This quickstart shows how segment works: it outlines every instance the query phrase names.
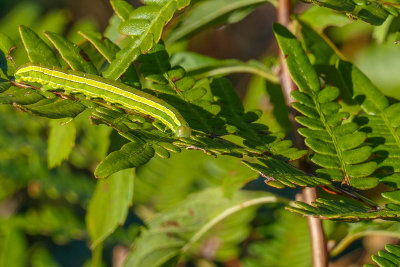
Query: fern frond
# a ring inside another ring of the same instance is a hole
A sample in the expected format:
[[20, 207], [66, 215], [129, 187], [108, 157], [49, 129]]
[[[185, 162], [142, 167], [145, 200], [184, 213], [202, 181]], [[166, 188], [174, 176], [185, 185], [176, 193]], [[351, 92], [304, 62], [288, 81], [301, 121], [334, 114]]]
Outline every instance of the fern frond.
[[369, 142], [373, 145], [373, 151], [376, 156], [375, 160], [380, 168], [381, 175], [387, 176], [380, 181], [385, 182], [386, 179], [390, 180], [389, 176], [400, 172], [400, 164], [399, 160], [400, 154], [400, 136], [398, 132], [398, 124], [395, 123], [398, 118], [400, 104], [396, 103], [386, 108], [385, 111], [380, 114], [375, 116], [365, 115], [360, 117], [355, 121], [361, 126], [360, 130], [367, 133]]
[[296, 201], [293, 206], [286, 207], [288, 210], [294, 212], [309, 216], [320, 217], [318, 218], [326, 219], [344, 221], [352, 222], [364, 220], [379, 219], [398, 221], [400, 220], [400, 206], [392, 204], [383, 209], [381, 208], [372, 209], [350, 199], [341, 199], [337, 200], [319, 198], [310, 205], [302, 202]]
[[344, 61], [334, 46], [327, 39], [307, 25], [301, 22], [302, 26], [302, 32], [306, 49], [312, 52], [316, 58], [315, 64], [329, 82], [336, 83], [345, 90], [342, 91], [343, 95], [348, 96], [344, 101], [349, 105], [354, 105], [358, 104], [362, 108], [357, 108], [357, 112], [366, 112], [353, 120], [360, 126], [359, 131], [367, 134], [367, 142], [372, 148], [373, 155], [372, 160], [378, 164], [378, 168], [375, 173], [380, 179], [379, 181], [394, 188], [395, 190], [382, 193], [382, 196], [396, 203], [400, 201], [399, 190], [400, 186], [399, 179], [400, 171], [398, 159], [400, 152], [398, 127], [399, 127], [398, 117], [400, 104], [396, 102], [391, 105], [388, 100], [370, 80], [355, 66], [349, 62]]
[[[378, 251], [378, 255], [374, 255], [372, 256], [372, 260], [380, 267], [393, 267], [400, 266], [400, 246], [398, 245], [394, 245], [388, 244], [386, 245], [385, 246], [385, 250], [382, 250]], [[365, 264], [364, 267], [376, 267], [376, 265], [369, 264]]]
[[190, 76], [186, 75], [186, 71], [180, 66], [172, 67], [169, 61], [169, 55], [162, 44], [158, 44], [145, 55], [141, 55], [137, 60], [141, 63], [139, 69], [146, 79], [151, 82], [150, 88], [161, 98], [176, 107], [188, 122], [192, 129], [207, 133], [222, 135], [226, 133], [224, 129], [224, 122], [220, 119], [216, 118], [216, 114], [222, 109], [218, 105], [212, 102], [212, 96], [209, 88], [210, 86], [208, 80], [197, 80]]
[[316, 170], [319, 176], [328, 178], [332, 180], [341, 181], [346, 184], [362, 189], [375, 187], [378, 183], [378, 178], [374, 177], [370, 177], [377, 168], [377, 162], [368, 161], [372, 153], [372, 148], [364, 142], [367, 137], [366, 133], [358, 131], [358, 125], [352, 122], [342, 122], [350, 117], [350, 113], [340, 111], [342, 106], [335, 101], [339, 96], [340, 92], [338, 88], [331, 86], [327, 86], [322, 89], [316, 72], [302, 48], [300, 43], [292, 33], [282, 26], [275, 25], [275, 33], [283, 53], [287, 56], [286, 60], [292, 77], [298, 86], [300, 91], [294, 91], [291, 95], [297, 102], [293, 103], [293, 107], [303, 115], [295, 118], [298, 123], [305, 127], [298, 130], [299, 133], [305, 137], [305, 144], [315, 152], [311, 157], [311, 161], [323, 168]]
[[329, 185], [332, 183], [327, 179], [318, 177], [314, 177], [306, 174], [300, 170], [285, 162], [281, 160], [269, 158], [270, 159], [264, 159], [258, 158], [259, 162], [263, 164], [245, 161], [246, 160], [242, 161], [244, 164], [253, 170], [266, 179], [265, 182], [269, 185], [278, 188], [284, 188], [285, 186], [292, 187], [300, 186], [303, 187], [314, 187], [320, 185]]
[[348, 104], [359, 104], [362, 109], [366, 114], [361, 115], [354, 120], [360, 127], [359, 131], [367, 134], [367, 141], [373, 148], [374, 161], [378, 163], [379, 168], [377, 173], [381, 179], [380, 181], [397, 188], [396, 178], [400, 169], [399, 164], [397, 159], [400, 152], [400, 140], [398, 130], [399, 125], [398, 120], [399, 104], [397, 103], [390, 105], [388, 100], [370, 80], [354, 65], [341, 59], [341, 56], [336, 53], [336, 48], [318, 33], [308, 26], [302, 23], [302, 32], [307, 49], [315, 53], [318, 60], [317, 64], [325, 69], [330, 65], [336, 65], [334, 69], [329, 69], [329, 73], [324, 72], [325, 75], [336, 73], [334, 78], [344, 90], [343, 94], [347, 94], [351, 97], [345, 101], [354, 101]]
[[222, 79], [215, 79], [211, 85], [211, 90], [213, 94], [219, 102], [222, 108], [219, 116], [226, 120], [226, 122], [236, 128], [234, 134], [242, 138], [243, 138], [243, 144], [256, 153], [279, 156], [293, 160], [297, 159], [304, 155], [306, 151], [293, 148], [291, 140], [283, 140], [283, 135], [279, 133], [271, 134], [267, 126], [265, 125], [254, 123], [258, 119], [260, 115], [250, 111], [245, 113], [244, 108], [241, 101], [233, 89], [228, 80], [220, 78]]
[[361, 126], [361, 130], [367, 133], [369, 142], [373, 145], [379, 166], [384, 173], [391, 174], [400, 172], [400, 164], [398, 161], [400, 154], [400, 136], [398, 132], [399, 122], [398, 116], [400, 109], [400, 103], [390, 105], [387, 99], [358, 68], [351, 64], [340, 60], [338, 67], [344, 81], [346, 87], [357, 102], [359, 102], [362, 108], [368, 115], [361, 116], [357, 121]]
[[378, 184], [378, 178], [371, 177], [378, 165], [374, 162], [368, 161], [372, 153], [372, 148], [366, 144], [367, 134], [358, 130], [358, 125], [353, 122], [342, 122], [350, 116], [347, 112], [340, 112], [341, 105], [334, 101], [339, 95], [339, 90], [334, 87], [327, 87], [318, 92], [309, 91], [293, 92], [292, 96], [297, 102], [293, 104], [294, 108], [304, 115], [295, 117], [295, 120], [307, 128], [299, 128], [298, 132], [305, 137], [305, 144], [315, 152], [311, 157], [311, 161], [323, 168], [316, 171], [319, 176], [328, 178], [332, 180], [341, 181], [349, 185], [362, 189], [374, 187]]

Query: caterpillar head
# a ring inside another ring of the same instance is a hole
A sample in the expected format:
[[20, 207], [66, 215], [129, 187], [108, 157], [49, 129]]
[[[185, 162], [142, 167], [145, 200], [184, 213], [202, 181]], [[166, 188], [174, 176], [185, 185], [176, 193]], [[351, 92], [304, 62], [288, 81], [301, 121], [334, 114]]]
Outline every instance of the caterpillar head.
[[176, 131], [176, 135], [179, 137], [187, 138], [190, 137], [191, 133], [191, 128], [188, 126], [179, 126]]

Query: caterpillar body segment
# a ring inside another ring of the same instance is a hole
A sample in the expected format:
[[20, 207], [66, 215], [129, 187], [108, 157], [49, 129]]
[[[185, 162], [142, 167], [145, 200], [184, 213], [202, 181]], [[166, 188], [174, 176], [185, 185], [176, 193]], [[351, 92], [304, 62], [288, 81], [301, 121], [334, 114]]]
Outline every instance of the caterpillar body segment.
[[52, 89], [56, 90], [60, 89], [68, 93], [80, 93], [91, 98], [101, 98], [107, 102], [119, 104], [126, 108], [148, 115], [159, 120], [175, 132], [178, 137], [189, 137], [191, 133], [191, 129], [182, 116], [176, 109], [164, 101], [158, 98], [119, 82], [94, 75], [72, 70], [64, 70], [60, 68], [29, 63], [19, 68], [15, 74], [15, 78], [16, 82], [35, 82], [44, 85], [48, 85]]

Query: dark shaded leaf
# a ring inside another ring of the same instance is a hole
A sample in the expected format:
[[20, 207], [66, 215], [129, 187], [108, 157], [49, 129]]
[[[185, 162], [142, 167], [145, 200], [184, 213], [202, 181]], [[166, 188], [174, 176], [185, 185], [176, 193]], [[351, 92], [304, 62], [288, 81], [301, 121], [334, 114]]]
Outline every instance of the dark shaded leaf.
[[85, 106], [76, 101], [71, 100], [67, 99], [44, 99], [34, 104], [25, 106], [23, 107], [34, 113], [41, 116], [55, 119], [68, 117], [73, 118], [85, 110]]
[[118, 171], [130, 168], [134, 168], [142, 165], [149, 161], [153, 157], [155, 152], [152, 145], [149, 143], [144, 143], [137, 141], [139, 142], [131, 142], [123, 146], [120, 150], [110, 153], [97, 167], [94, 173], [97, 178], [104, 178]]

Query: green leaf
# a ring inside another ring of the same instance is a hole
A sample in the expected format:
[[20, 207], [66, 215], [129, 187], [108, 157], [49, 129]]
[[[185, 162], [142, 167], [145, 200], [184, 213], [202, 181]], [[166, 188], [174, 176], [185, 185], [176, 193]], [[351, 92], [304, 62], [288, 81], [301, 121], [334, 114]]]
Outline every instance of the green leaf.
[[314, 187], [318, 185], [327, 185], [331, 184], [329, 180], [317, 177], [313, 177], [308, 175], [297, 169], [291, 165], [280, 160], [272, 159], [259, 159], [260, 164], [243, 160], [242, 162], [251, 169], [257, 172], [266, 179], [266, 183], [271, 186], [278, 188], [282, 188], [286, 186], [295, 188], [294, 187], [298, 186], [305, 187], [305, 186]]
[[15, 46], [14, 42], [6, 35], [0, 32], [0, 92], [2, 92], [10, 88], [9, 78], [14, 72], [15, 74], [15, 67], [9, 59], [8, 61], [8, 57], [10, 50], [11, 52], [11, 48]]
[[381, 195], [385, 198], [390, 200], [395, 203], [400, 204], [400, 190], [394, 190], [396, 191], [391, 191], [383, 192]]
[[68, 117], [73, 118], [85, 110], [85, 106], [76, 101], [71, 100], [67, 99], [44, 99], [34, 104], [23, 106], [27, 109], [33, 113], [41, 116], [55, 119], [64, 118]]
[[199, 130], [206, 133], [223, 134], [224, 133], [223, 121], [215, 116], [221, 108], [216, 103], [212, 103], [212, 94], [209, 83], [207, 79], [197, 81], [191, 77], [186, 75], [185, 71], [182, 67], [176, 66], [172, 69], [169, 60], [169, 55], [162, 44], [156, 44], [146, 55], [142, 55], [137, 59], [141, 63], [139, 69], [147, 80], [152, 81], [151, 89], [159, 94], [158, 96], [178, 109], [184, 118], [190, 118], [188, 122], [191, 128], [195, 130]]
[[246, 254], [241, 260], [243, 266], [247, 267], [272, 266], [277, 267], [286, 267], [290, 266], [303, 267], [307, 267], [312, 266], [311, 251], [311, 247], [308, 228], [306, 219], [296, 214], [291, 213], [284, 210], [279, 210], [274, 213], [274, 221], [270, 224], [259, 225], [255, 227], [253, 235], [254, 234], [259, 237], [255, 240], [250, 240], [247, 245]]
[[19, 28], [20, 35], [26, 51], [31, 62], [38, 64], [43, 64], [49, 66], [55, 66], [60, 67], [60, 64], [56, 56], [51, 48], [32, 30], [28, 27], [21, 25]]
[[340, 60], [337, 66], [346, 87], [351, 96], [356, 100], [367, 113], [372, 114], [380, 114], [383, 110], [389, 106], [389, 102], [386, 98], [379, 90], [370, 80], [367, 76], [360, 71], [357, 67], [350, 63]]
[[[378, 255], [372, 255], [372, 260], [376, 263], [381, 267], [395, 267], [400, 265], [400, 246], [396, 245], [387, 244], [385, 247], [386, 251], [382, 250], [378, 251]], [[374, 265], [369, 264], [369, 266], [373, 267], [377, 267]], [[364, 265], [364, 267], [368, 266]]]
[[[370, 189], [375, 187], [378, 186], [379, 182], [379, 179], [375, 177], [358, 177], [350, 179], [349, 183], [352, 187], [363, 190]], [[377, 166], [373, 166], [374, 170], [376, 167]]]
[[293, 148], [290, 140], [282, 140], [282, 136], [268, 133], [268, 128], [264, 125], [258, 125], [254, 123], [249, 123], [246, 119], [242, 102], [230, 84], [230, 82], [225, 79], [222, 78], [218, 79], [214, 79], [210, 86], [211, 86], [211, 91], [222, 107], [220, 114], [219, 112], [220, 117], [224, 118], [229, 124], [234, 126], [239, 130], [234, 133], [244, 139], [243, 144], [254, 150], [254, 149], [260, 153], [264, 153], [266, 151], [274, 155], [280, 155], [289, 159], [297, 159], [303, 155], [304, 155], [304, 151]]
[[[395, 70], [399, 67], [399, 63], [396, 59], [400, 53], [397, 46], [392, 43], [399, 39], [395, 34], [391, 34], [385, 42], [381, 44], [372, 43], [360, 51], [355, 59], [355, 63], [361, 70], [385, 95], [399, 99], [400, 99], [400, 95], [398, 90], [400, 83], [400, 78]], [[399, 17], [395, 17], [395, 21], [400, 24]], [[392, 28], [397, 32], [398, 25]]]
[[[41, 17], [39, 21], [36, 21], [32, 28], [35, 32], [41, 33], [47, 30], [61, 34], [65, 32], [67, 26], [71, 19], [68, 10], [62, 9], [52, 9], [47, 12]], [[29, 24], [25, 24], [28, 25], [29, 27]]]
[[40, 16], [41, 10], [40, 5], [36, 2], [30, 1], [26, 1], [14, 6], [14, 8], [7, 13], [0, 21], [0, 32], [5, 33], [13, 40], [17, 40], [18, 36], [18, 32], [16, 29], [21, 25], [32, 25], [36, 19]]
[[84, 30], [79, 32], [80, 36], [81, 35], [95, 46], [95, 47], [104, 57], [108, 62], [110, 62], [115, 58], [115, 54], [120, 50], [118, 46], [113, 43], [112, 41], [105, 37], [104, 37], [99, 33], [92, 31]]
[[76, 45], [58, 34], [50, 32], [45, 32], [45, 35], [55, 47], [67, 64], [74, 70], [82, 71], [87, 73], [94, 74], [98, 74], [97, 70], [93, 64], [81, 49]]
[[[169, 209], [185, 199], [189, 193], [193, 191], [193, 188], [197, 188], [199, 183], [202, 185], [216, 184], [221, 185], [225, 197], [231, 197], [240, 188], [249, 182], [257, 178], [257, 174], [239, 162], [239, 158], [221, 155], [216, 158], [211, 157], [200, 151], [189, 151], [185, 150], [178, 154], [171, 154], [171, 158], [167, 161], [160, 158], [154, 158], [142, 168], [138, 169], [135, 185], [135, 199], [138, 204], [151, 203], [157, 211]], [[160, 144], [165, 146], [165, 142]]]
[[27, 253], [27, 242], [22, 231], [16, 228], [10, 227], [2, 226], [0, 230], [1, 234], [0, 243], [0, 266], [7, 266], [11, 265], [17, 267], [21, 267], [26, 266], [27, 262], [26, 263]]
[[11, 223], [15, 223], [26, 232], [28, 232], [32, 235], [46, 235], [51, 236], [55, 243], [65, 243], [71, 240], [72, 235], [79, 240], [85, 236], [85, 232], [82, 223], [73, 211], [65, 206], [59, 206], [43, 205], [38, 208], [31, 208], [25, 213], [16, 215], [11, 218]]
[[[399, 226], [397, 222], [393, 221], [388, 221], [380, 220], [370, 221], [366, 220], [364, 221], [348, 224], [346, 234], [337, 244], [331, 251], [330, 254], [331, 257], [335, 257], [341, 253], [345, 250], [355, 241], [359, 239], [377, 234], [383, 236], [398, 238], [399, 236], [398, 232], [399, 230]], [[334, 230], [329, 234], [327, 234], [331, 236], [330, 238], [337, 238], [337, 232]]]
[[400, 25], [399, 23], [400, 21], [397, 15], [389, 15], [388, 19], [380, 26], [374, 28], [373, 36], [375, 40], [376, 40], [378, 44], [382, 44], [387, 41], [389, 37], [390, 39], [390, 35], [395, 34], [398, 30]]
[[119, 226], [125, 222], [129, 208], [133, 203], [134, 178], [135, 176], [133, 169], [127, 169], [113, 174], [108, 178], [97, 182], [96, 188], [88, 207], [86, 218], [86, 223], [91, 241], [91, 248], [93, 249], [101, 243]]
[[399, 113], [400, 115], [400, 103], [395, 103], [384, 110], [386, 117], [391, 126], [395, 128], [400, 126], [400, 119], [398, 115]]
[[[283, 26], [275, 25], [279, 29], [280, 35], [277, 34], [278, 43], [286, 56], [289, 69], [291, 75], [299, 87], [300, 92], [293, 92], [292, 97], [299, 100], [301, 103], [294, 103], [293, 107], [303, 115], [295, 118], [298, 123], [310, 129], [298, 131], [305, 136], [305, 144], [315, 152], [311, 157], [311, 161], [330, 171], [316, 172], [324, 177], [328, 177], [333, 180], [339, 180], [338, 172], [343, 174], [343, 183], [355, 185], [360, 189], [366, 189], [374, 187], [378, 184], [378, 179], [374, 177], [370, 177], [377, 167], [376, 162], [367, 162], [372, 153], [372, 148], [363, 144], [366, 140], [366, 135], [357, 131], [358, 126], [351, 130], [354, 124], [343, 123], [350, 115], [346, 112], [340, 112], [341, 106], [335, 100], [339, 97], [340, 93], [339, 89], [333, 86], [327, 85], [320, 91], [316, 84], [313, 88], [310, 84], [319, 83], [319, 79], [305, 52], [302, 48], [300, 42], [287, 30]], [[325, 60], [320, 63], [330, 64], [332, 57], [332, 51], [329, 46], [325, 47], [323, 42], [318, 46], [323, 47], [326, 54], [322, 56]], [[318, 35], [303, 23], [303, 31], [314, 40], [319, 40]], [[309, 40], [305, 42], [309, 47], [312, 41]], [[324, 134], [315, 134], [323, 131], [327, 132]], [[286, 39], [281, 37], [282, 34], [288, 37]], [[312, 47], [315, 51], [318, 47]]]
[[[302, 32], [306, 49], [314, 54], [316, 59], [315, 64], [316, 68], [321, 71], [321, 76], [328, 77], [329, 82], [336, 84], [342, 88], [343, 99], [346, 103], [354, 106], [357, 102], [366, 113], [370, 115], [363, 115], [355, 116], [354, 121], [358, 124], [352, 123], [348, 123], [344, 124], [340, 127], [333, 128], [333, 133], [338, 136], [338, 144], [341, 149], [353, 149], [364, 142], [366, 135], [367, 139], [366, 142], [370, 143], [373, 148], [372, 155], [374, 157], [373, 161], [377, 162], [379, 167], [375, 174], [379, 176], [383, 182], [393, 186], [393, 180], [391, 177], [400, 171], [400, 165], [396, 159], [400, 152], [400, 138], [397, 132], [398, 105], [397, 103], [390, 105], [388, 100], [370, 80], [355, 66], [349, 62], [342, 60], [340, 54], [331, 42], [308, 26], [302, 23]], [[349, 184], [364, 186], [366, 185], [360, 177]], [[335, 111], [334, 106], [328, 108], [321, 106], [324, 112], [330, 110]], [[377, 178], [371, 177], [370, 182], [376, 184]], [[358, 105], [351, 112], [359, 112]], [[368, 155], [363, 155], [364, 159]]]
[[[190, 11], [183, 15], [179, 25], [172, 30], [168, 35], [166, 42], [167, 44], [176, 42], [181, 39], [186, 38], [204, 29], [226, 22], [231, 23], [235, 23], [243, 18], [242, 13], [241, 12], [245, 11], [244, 14], [247, 15], [259, 5], [270, 2], [275, 5], [277, 1], [271, 0], [214, 0], [210, 1], [203, 1], [194, 6]], [[233, 19], [240, 12], [241, 14], [239, 17], [240, 19]]]
[[[95, 18], [87, 17], [85, 18], [79, 19], [78, 21], [73, 24], [71, 29], [70, 29], [68, 34], [66, 37], [67, 40], [80, 46], [83, 40], [82, 36], [80, 34], [79, 36], [79, 31], [97, 31], [97, 22], [93, 19]], [[86, 57], [85, 55], [82, 56]]]
[[23, 105], [33, 104], [44, 98], [38, 91], [32, 89], [26, 88], [27, 89], [22, 88], [12, 87], [2, 93], [0, 93], [0, 104], [10, 104], [14, 103], [18, 104]]
[[32, 255], [30, 261], [32, 267], [42, 267], [46, 266], [51, 267], [60, 267], [60, 266], [53, 258], [49, 251], [43, 247], [37, 247], [33, 249]]
[[379, 25], [383, 23], [387, 19], [389, 12], [385, 8], [380, 2], [375, 0], [367, 1], [357, 1], [357, 2], [350, 0], [310, 0], [315, 4], [333, 9], [338, 11], [350, 13], [354, 18], [358, 18], [363, 20], [374, 25]]
[[[311, 161], [328, 171], [317, 170], [318, 174], [333, 180], [342, 180], [338, 177], [343, 176], [344, 182], [360, 189], [365, 189], [374, 187], [378, 184], [378, 179], [373, 177], [367, 177], [374, 172], [377, 167], [376, 162], [368, 162], [373, 150], [370, 146], [365, 145], [367, 133], [357, 131], [358, 127], [355, 123], [342, 123], [343, 118], [347, 118], [349, 114], [339, 111], [341, 107], [338, 103], [332, 102], [339, 96], [339, 90], [334, 87], [327, 86], [317, 94], [310, 92], [303, 92], [304, 95], [308, 95], [307, 99], [313, 99], [315, 107], [314, 108], [303, 105], [299, 103], [294, 103], [293, 107], [305, 116], [297, 116], [296, 121], [308, 128], [300, 128], [299, 133], [305, 137], [305, 144], [315, 152], [311, 157]], [[293, 98], [302, 100], [300, 93], [295, 93]]]
[[[290, 123], [288, 113], [289, 112], [286, 105], [280, 84], [276, 84], [265, 80], [262, 77], [253, 75], [249, 83], [245, 97], [243, 102], [245, 109], [250, 110], [257, 109], [263, 111], [258, 123], [264, 123], [270, 128], [271, 132], [276, 132], [280, 131], [285, 132], [289, 131], [290, 127]], [[269, 60], [275, 61], [275, 59], [266, 59]], [[270, 108], [272, 104], [273, 109]]]
[[[358, 118], [357, 123], [361, 126], [360, 130], [367, 132], [368, 137], [367, 141], [371, 142], [374, 146], [373, 152], [376, 153], [379, 159], [379, 164], [385, 176], [400, 171], [400, 164], [397, 163], [397, 156], [400, 152], [400, 137], [397, 130], [398, 127], [397, 118], [398, 103], [389, 106], [389, 101], [361, 71], [351, 63], [340, 61], [338, 67], [344, 82], [346, 88], [353, 97], [369, 115]], [[384, 142], [378, 141], [383, 138]]]
[[144, 17], [148, 22], [147, 27], [142, 29], [140, 35], [135, 35], [130, 38], [130, 42], [118, 52], [115, 59], [111, 63], [107, 70], [103, 74], [104, 77], [115, 80], [119, 78], [137, 58], [139, 55], [147, 52], [160, 40], [162, 31], [164, 26], [172, 17], [177, 9], [181, 9], [188, 5], [190, 1], [166, 0], [161, 2], [155, 1], [147, 1], [148, 5], [142, 6], [136, 9], [130, 14], [129, 25], [135, 25], [137, 21], [142, 21]]
[[151, 143], [144, 143], [139, 141], [137, 142], [131, 142], [123, 146], [120, 150], [110, 153], [97, 167], [94, 173], [97, 178], [104, 178], [118, 171], [130, 168], [134, 168], [142, 165], [146, 163], [153, 157], [155, 152]]
[[298, 20], [301, 25], [301, 34], [303, 38], [303, 42], [306, 50], [310, 52], [308, 55], [310, 56], [310, 59], [313, 59], [313, 63], [316, 67], [320, 67], [327, 71], [331, 71], [329, 67], [334, 66], [337, 60], [340, 59], [340, 55], [337, 51], [335, 47], [329, 41], [326, 36], [312, 28], [306, 23], [305, 24], [302, 20]]
[[328, 86], [319, 92], [317, 98], [318, 102], [322, 104], [334, 101], [335, 100], [339, 97], [340, 92], [338, 88], [330, 86]]
[[[174, 206], [183, 201], [198, 183], [210, 183], [206, 181], [217, 181], [221, 182], [222, 178], [228, 170], [224, 166], [224, 161], [225, 157], [212, 158], [200, 151], [189, 151], [185, 150], [178, 154], [173, 154], [169, 160], [155, 157], [142, 168], [138, 168], [137, 173], [137, 177], [135, 183], [135, 201], [139, 204], [151, 203], [156, 211], [165, 210]], [[202, 172], [201, 178], [197, 175]], [[229, 168], [234, 168], [234, 166], [229, 166]]]
[[274, 24], [274, 32], [278, 42], [283, 54], [284, 54], [286, 63], [290, 71], [291, 77], [298, 87], [300, 91], [308, 91], [310, 90], [316, 92], [320, 91], [320, 85], [318, 76], [310, 62], [301, 45], [301, 44], [291, 32], [283, 26], [279, 24]]
[[118, 15], [117, 14], [113, 14], [109, 20], [109, 23], [107, 27], [104, 32], [104, 36], [105, 36], [111, 40], [111, 41], [116, 42], [123, 36], [118, 32], [118, 28], [120, 24], [122, 21]]
[[224, 198], [219, 188], [210, 188], [191, 195], [183, 202], [172, 209], [159, 214], [148, 223], [148, 230], [144, 230], [140, 238], [136, 240], [134, 247], [126, 262], [126, 266], [132, 267], [139, 266], [160, 266], [165, 263], [174, 261], [181, 254], [185, 254], [194, 247], [215, 226], [233, 214], [249, 207], [262, 204], [281, 201], [279, 199], [265, 192], [247, 191], [239, 191], [230, 199]]
[[145, 19], [128, 19], [120, 24], [119, 31], [122, 34], [128, 35], [139, 36], [144, 33], [149, 26], [149, 21]]
[[388, 207], [383, 209], [383, 208], [378, 207], [372, 210], [370, 206], [365, 206], [350, 198], [328, 199], [319, 198], [310, 205], [305, 203], [296, 201], [294, 205], [287, 207], [288, 210], [299, 213], [304, 215], [318, 217], [324, 219], [345, 221], [352, 222], [364, 220], [369, 220], [378, 218], [391, 221], [398, 221], [400, 217], [399, 210], [393, 210]]
[[48, 147], [47, 154], [48, 164], [49, 168], [53, 168], [61, 164], [63, 160], [67, 159], [72, 150], [75, 143], [76, 134], [76, 130], [75, 125], [72, 121], [64, 124], [65, 120], [52, 120], [50, 123], [50, 131], [48, 141]]
[[331, 9], [314, 5], [308, 9], [300, 15], [301, 20], [309, 24], [315, 28], [322, 30], [329, 26], [334, 26], [341, 27], [345, 25], [350, 23], [352, 21], [344, 14], [338, 13]]
[[272, 71], [268, 70], [264, 64], [255, 60], [251, 60], [248, 62], [242, 62], [238, 60], [234, 59], [220, 60], [210, 57], [192, 52], [180, 52], [173, 54], [171, 58], [171, 62], [172, 66], [180, 65], [189, 73], [187, 74], [199, 78], [209, 77], [216, 76], [225, 76], [234, 73], [248, 73], [258, 75], [274, 83], [278, 83], [278, 77], [273, 74]]
[[111, 0], [110, 3], [112, 7], [115, 12], [120, 18], [120, 19], [124, 21], [128, 19], [129, 19], [130, 14], [134, 11], [134, 7], [124, 0]]
[[223, 180], [222, 189], [225, 197], [232, 197], [236, 191], [240, 188], [245, 184], [257, 178], [257, 174], [252, 171], [252, 170], [241, 164], [241, 160], [233, 157], [221, 156], [216, 164], [219, 168], [219, 172], [217, 175], [224, 179]]
[[[102, 56], [109, 62], [115, 59], [117, 53], [121, 49], [119, 47], [106, 37], [102, 36], [103, 35], [94, 31], [84, 30], [79, 32], [79, 34], [89, 41]], [[130, 65], [122, 78], [122, 82], [136, 88], [141, 88], [141, 84], [139, 80], [139, 77], [137, 73], [134, 65]]]

